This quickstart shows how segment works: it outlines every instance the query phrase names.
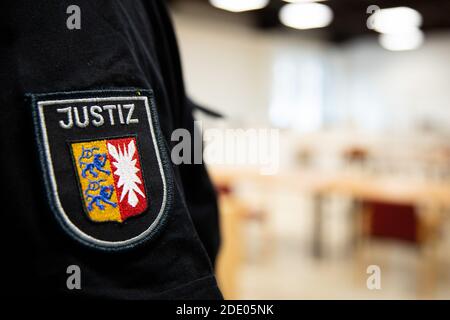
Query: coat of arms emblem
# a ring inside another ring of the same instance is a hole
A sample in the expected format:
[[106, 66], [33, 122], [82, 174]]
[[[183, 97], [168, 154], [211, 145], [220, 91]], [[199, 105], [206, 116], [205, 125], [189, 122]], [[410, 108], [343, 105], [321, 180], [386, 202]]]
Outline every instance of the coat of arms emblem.
[[97, 222], [113, 221], [122, 222], [129, 218], [143, 213], [147, 207], [147, 198], [144, 185], [141, 166], [135, 137], [129, 137], [72, 143], [71, 145], [74, 163], [78, 178], [82, 199], [86, 213], [91, 220]]

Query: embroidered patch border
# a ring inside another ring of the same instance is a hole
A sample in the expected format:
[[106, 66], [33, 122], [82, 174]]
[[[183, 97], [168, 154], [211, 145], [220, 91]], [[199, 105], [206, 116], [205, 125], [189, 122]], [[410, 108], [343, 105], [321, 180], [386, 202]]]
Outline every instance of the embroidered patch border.
[[[128, 89], [116, 89], [81, 91], [35, 94], [26, 94], [31, 101], [32, 110], [39, 154], [44, 175], [44, 181], [50, 206], [60, 225], [72, 238], [90, 247], [106, 251], [116, 251], [133, 248], [155, 237], [164, 226], [172, 204], [173, 180], [171, 172], [169, 159], [165, 147], [165, 143], [162, 135], [156, 110], [152, 90], [146, 90], [132, 88]], [[46, 106], [64, 103], [81, 102], [90, 102], [95, 103], [111, 101], [123, 101], [135, 100], [144, 102], [148, 123], [162, 181], [163, 189], [163, 198], [157, 216], [145, 231], [129, 239], [117, 241], [108, 241], [96, 238], [82, 231], [69, 219], [62, 206], [58, 194], [58, 187], [53, 166], [43, 109]]]

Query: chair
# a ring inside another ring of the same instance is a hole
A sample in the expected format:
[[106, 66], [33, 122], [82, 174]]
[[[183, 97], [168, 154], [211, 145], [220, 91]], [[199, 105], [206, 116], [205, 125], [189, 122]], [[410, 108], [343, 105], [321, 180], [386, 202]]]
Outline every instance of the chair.
[[436, 247], [438, 235], [439, 220], [436, 215], [430, 213], [426, 219], [426, 215], [420, 215], [416, 207], [411, 204], [400, 204], [368, 200], [362, 200], [361, 207], [360, 234], [358, 244], [358, 258], [361, 264], [362, 251], [370, 251], [369, 244], [376, 240], [396, 241], [415, 246], [419, 249], [420, 259], [420, 269], [418, 273], [418, 282], [419, 294], [428, 297], [432, 294], [435, 284], [437, 268], [436, 261]]

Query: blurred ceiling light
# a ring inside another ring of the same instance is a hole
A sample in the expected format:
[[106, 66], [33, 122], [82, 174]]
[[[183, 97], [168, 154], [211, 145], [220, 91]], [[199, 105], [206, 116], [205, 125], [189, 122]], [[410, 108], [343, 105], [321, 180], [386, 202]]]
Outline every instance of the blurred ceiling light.
[[376, 11], [373, 15], [373, 29], [381, 33], [391, 34], [398, 33], [407, 33], [414, 29], [418, 29], [422, 23], [422, 17], [420, 13], [414, 9], [407, 7], [397, 7], [393, 8], [383, 9]]
[[413, 50], [419, 48], [422, 44], [424, 40], [424, 36], [423, 32], [419, 29], [414, 29], [408, 32], [393, 34], [379, 34], [379, 42], [382, 47], [388, 50], [393, 51], [398, 51]]
[[210, 4], [218, 8], [229, 11], [234, 12], [240, 12], [260, 9], [264, 7], [268, 4], [270, 0], [209, 0]]
[[293, 3], [300, 3], [315, 2], [319, 2], [328, 1], [326, 0], [283, 0], [284, 2]]
[[281, 9], [279, 13], [279, 17], [281, 22], [285, 25], [292, 28], [299, 29], [306, 29], [319, 28], [328, 26], [331, 22], [333, 18], [333, 12], [327, 5], [311, 2], [309, 3], [293, 3], [284, 5]]

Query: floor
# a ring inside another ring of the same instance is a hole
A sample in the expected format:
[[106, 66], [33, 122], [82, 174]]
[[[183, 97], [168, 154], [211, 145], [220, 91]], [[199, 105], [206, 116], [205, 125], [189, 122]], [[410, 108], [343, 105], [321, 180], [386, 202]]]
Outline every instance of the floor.
[[[420, 283], [422, 273], [420, 268], [423, 257], [417, 249], [408, 245], [392, 242], [374, 242], [363, 259], [356, 260], [354, 252], [349, 245], [348, 219], [345, 200], [341, 199], [330, 204], [326, 212], [325, 239], [325, 256], [321, 259], [314, 259], [311, 254], [311, 207], [307, 195], [301, 197], [279, 193], [279, 195], [272, 194], [270, 206], [266, 202], [262, 206], [268, 214], [265, 225], [257, 221], [248, 222], [242, 225], [242, 231], [246, 242], [243, 261], [237, 276], [238, 289], [236, 298], [245, 299], [418, 299], [450, 299], [450, 262], [447, 258], [450, 247], [444, 235], [438, 254], [438, 270], [435, 274], [436, 278], [435, 285], [431, 290], [423, 290]], [[373, 264], [380, 267], [380, 289], [369, 290], [366, 284], [369, 275], [366, 268]]]

